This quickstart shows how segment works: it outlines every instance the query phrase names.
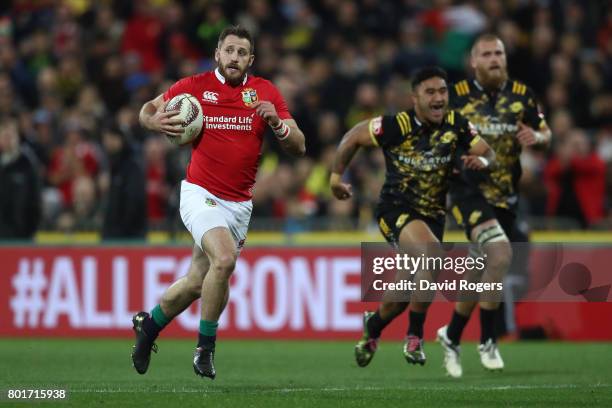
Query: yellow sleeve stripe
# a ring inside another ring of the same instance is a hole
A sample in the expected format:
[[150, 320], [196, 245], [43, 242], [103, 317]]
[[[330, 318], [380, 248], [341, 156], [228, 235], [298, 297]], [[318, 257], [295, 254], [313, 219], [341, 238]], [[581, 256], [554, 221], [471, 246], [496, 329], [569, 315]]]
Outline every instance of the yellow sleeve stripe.
[[406, 121], [408, 125], [408, 132], [411, 132], [411, 123], [409, 115], [405, 112], [402, 113], [403, 115], [406, 119]]
[[452, 211], [452, 213], [456, 221], [459, 225], [463, 224], [463, 220], [462, 215], [458, 207], [459, 206], [453, 206]]
[[525, 95], [526, 91], [527, 90], [526, 85], [518, 83], [517, 81], [513, 81], [513, 83], [512, 92], [517, 94], [524, 95]]
[[400, 127], [402, 134], [403, 135], [404, 135], [408, 134], [411, 130], [410, 120], [408, 114], [405, 112], [400, 112], [400, 113], [396, 115], [396, 119]]
[[477, 137], [474, 137], [470, 143], [470, 147], [472, 147], [478, 143], [481, 139], [481, 137], [479, 136], [475, 136]]
[[378, 147], [379, 145], [378, 141], [376, 138], [376, 137], [373, 132], [373, 120], [370, 120], [368, 124], [368, 129], [370, 137], [374, 145]]
[[455, 85], [455, 89], [456, 93], [460, 96], [467, 95], [469, 92], [469, 87], [466, 80], [462, 80], [464, 81], [461, 81]]
[[454, 125], [454, 119], [455, 113], [452, 109], [448, 114], [447, 116], [447, 120], [450, 125]]

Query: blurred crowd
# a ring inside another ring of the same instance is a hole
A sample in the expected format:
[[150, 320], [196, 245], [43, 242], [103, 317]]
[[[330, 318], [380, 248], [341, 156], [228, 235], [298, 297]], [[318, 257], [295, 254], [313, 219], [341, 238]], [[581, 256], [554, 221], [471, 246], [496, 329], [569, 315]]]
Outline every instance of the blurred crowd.
[[345, 131], [364, 118], [411, 108], [408, 78], [417, 66], [440, 64], [455, 81], [470, 75], [467, 53], [475, 36], [484, 31], [497, 32], [506, 44], [510, 77], [522, 80], [536, 91], [554, 135], [551, 149], [524, 151], [521, 212], [539, 228], [598, 228], [612, 225], [612, 10], [605, 1], [542, 0], [432, 1], [400, 0], [252, 0], [236, 1], [100, 0], [17, 0], [0, 5], [0, 237], [27, 237], [34, 229], [69, 231], [101, 231], [106, 238], [142, 237], [147, 230], [181, 230], [178, 214], [178, 187], [190, 155], [189, 148], [176, 148], [161, 136], [147, 133], [138, 125], [138, 112], [143, 103], [166, 90], [176, 79], [214, 68], [213, 54], [219, 33], [228, 24], [239, 24], [249, 29], [256, 38], [253, 73], [270, 79], [279, 87], [307, 140], [307, 157], [296, 161], [282, 154], [273, 137], [267, 137], [254, 196], [253, 229], [278, 228], [293, 231], [324, 228], [372, 228], [372, 210], [384, 177], [384, 160], [379, 150], [362, 151], [347, 176], [356, 193], [353, 199], [343, 202], [332, 200], [327, 183], [336, 146]]

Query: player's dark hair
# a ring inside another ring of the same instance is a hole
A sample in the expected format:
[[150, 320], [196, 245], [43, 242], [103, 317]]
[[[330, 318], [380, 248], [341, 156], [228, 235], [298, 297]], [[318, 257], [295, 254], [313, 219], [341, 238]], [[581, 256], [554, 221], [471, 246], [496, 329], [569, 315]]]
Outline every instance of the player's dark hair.
[[435, 66], [431, 66], [418, 69], [412, 76], [411, 82], [411, 86], [414, 91], [419, 84], [431, 78], [438, 77], [444, 79], [447, 83], [448, 79], [448, 76], [445, 70], [439, 67]]
[[228, 35], [233, 35], [239, 38], [243, 38], [248, 40], [250, 44], [250, 53], [254, 55], [254, 44], [252, 36], [248, 30], [238, 25], [227, 26], [219, 35], [218, 43], [221, 44], [225, 39]]

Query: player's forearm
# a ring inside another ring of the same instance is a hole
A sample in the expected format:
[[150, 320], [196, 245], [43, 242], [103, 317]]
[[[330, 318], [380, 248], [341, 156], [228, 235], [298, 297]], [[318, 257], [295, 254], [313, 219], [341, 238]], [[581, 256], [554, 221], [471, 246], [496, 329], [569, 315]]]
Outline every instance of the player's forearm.
[[291, 155], [297, 157], [303, 157], [306, 151], [305, 144], [305, 136], [299, 128], [295, 126], [289, 126], [289, 134], [284, 138], [280, 138], [277, 136], [282, 149], [287, 153]]
[[151, 117], [155, 114], [157, 110], [154, 104], [150, 101], [144, 104], [140, 111], [139, 116], [140, 125], [149, 130], [155, 130], [151, 122]]
[[332, 168], [332, 172], [337, 174], [342, 175], [347, 167], [350, 163], [360, 146], [351, 136], [351, 133], [344, 136], [338, 147]]
[[480, 156], [482, 157], [486, 160], [488, 164], [489, 165], [486, 166], [490, 168], [496, 164], [496, 156], [495, 151], [491, 148], [490, 147]]

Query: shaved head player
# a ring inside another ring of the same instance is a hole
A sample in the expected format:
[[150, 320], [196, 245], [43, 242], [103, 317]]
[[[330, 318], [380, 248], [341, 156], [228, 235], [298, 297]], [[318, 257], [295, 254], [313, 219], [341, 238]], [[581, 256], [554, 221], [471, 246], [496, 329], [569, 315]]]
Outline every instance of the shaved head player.
[[[504, 45], [496, 35], [484, 34], [477, 38], [471, 50], [470, 61], [475, 73], [475, 78], [458, 82], [450, 90], [450, 105], [472, 122], [480, 134], [495, 151], [498, 163], [489, 172], [477, 174], [466, 168], [451, 183], [450, 192], [453, 215], [459, 224], [463, 226], [468, 237], [487, 258], [487, 269], [480, 278], [480, 282], [501, 282], [512, 261], [512, 249], [509, 242], [525, 242], [528, 238], [517, 228], [516, 211], [518, 200], [518, 183], [521, 174], [520, 155], [522, 147], [539, 144], [546, 145], [550, 141], [551, 133], [539, 108], [533, 91], [521, 82], [508, 78], [506, 57]], [[481, 298], [480, 302], [472, 301], [458, 302], [449, 324], [439, 329], [437, 336], [444, 349], [444, 365], [448, 375], [458, 378], [462, 376], [459, 345], [462, 333], [476, 304], [480, 306], [481, 339], [478, 348], [482, 365], [489, 370], [501, 370], [504, 366], [496, 341], [495, 322], [499, 302]]]

